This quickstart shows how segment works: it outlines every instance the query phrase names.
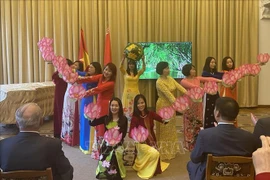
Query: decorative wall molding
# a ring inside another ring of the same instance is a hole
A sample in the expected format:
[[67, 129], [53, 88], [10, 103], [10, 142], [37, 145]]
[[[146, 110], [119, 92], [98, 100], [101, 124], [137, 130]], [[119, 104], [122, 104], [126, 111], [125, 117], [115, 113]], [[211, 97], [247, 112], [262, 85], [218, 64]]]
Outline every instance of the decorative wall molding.
[[260, 3], [260, 19], [270, 19], [270, 0], [261, 0]]

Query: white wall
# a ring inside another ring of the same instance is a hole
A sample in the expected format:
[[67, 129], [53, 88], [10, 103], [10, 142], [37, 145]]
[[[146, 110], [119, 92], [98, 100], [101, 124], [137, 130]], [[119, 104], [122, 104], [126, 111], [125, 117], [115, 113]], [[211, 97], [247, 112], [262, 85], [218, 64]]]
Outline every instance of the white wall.
[[[259, 80], [258, 99], [258, 105], [270, 105], [270, 63], [269, 61], [266, 65], [262, 66], [262, 69], [259, 76]], [[270, 19], [260, 19], [259, 22], [259, 53], [269, 53], [270, 55]]]

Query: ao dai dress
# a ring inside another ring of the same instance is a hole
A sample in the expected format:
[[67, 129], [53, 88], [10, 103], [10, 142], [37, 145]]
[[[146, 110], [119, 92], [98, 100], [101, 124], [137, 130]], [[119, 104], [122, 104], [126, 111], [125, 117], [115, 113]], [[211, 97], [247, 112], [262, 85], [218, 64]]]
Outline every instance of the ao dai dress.
[[[189, 109], [184, 112], [183, 117], [183, 123], [184, 139], [184, 143], [183, 141], [184, 146], [187, 150], [192, 151], [194, 148], [196, 141], [197, 137], [201, 127], [202, 127], [203, 109], [202, 101], [200, 102], [194, 102], [192, 100]], [[196, 87], [200, 87], [201, 82], [212, 81], [218, 82], [218, 79], [212, 78], [211, 77], [207, 78], [202, 77], [198, 76], [199, 77], [190, 78], [186, 78], [182, 79], [180, 83], [184, 88], [189, 89]]]
[[66, 93], [67, 84], [63, 79], [59, 77], [59, 72], [57, 71], [52, 75], [52, 79], [55, 85], [54, 103], [54, 112], [53, 116], [54, 124], [54, 136], [59, 138], [61, 133], [62, 121], [63, 106], [65, 91]]
[[143, 74], [145, 70], [145, 66], [140, 70], [138, 72], [136, 76], [130, 76], [123, 67], [123, 65], [121, 65], [120, 68], [120, 70], [124, 76], [124, 88], [122, 97], [122, 101], [125, 115], [130, 119], [132, 115], [133, 111], [133, 107], [134, 97], [141, 92], [139, 92], [139, 87], [138, 83], [139, 81], [139, 77]]
[[137, 153], [135, 161], [133, 167], [133, 169], [137, 171], [137, 175], [141, 178], [144, 179], [148, 179], [152, 177], [157, 174], [159, 174], [166, 170], [169, 165], [169, 163], [161, 162], [160, 159], [160, 154], [158, 149], [159, 149], [156, 143], [156, 138], [154, 130], [154, 121], [159, 122], [156, 124], [162, 124], [163, 122], [162, 117], [161, 117], [157, 114], [151, 111], [148, 111], [150, 112], [143, 117], [140, 117], [132, 116], [131, 122], [130, 126], [129, 137], [132, 138], [131, 134], [131, 130], [136, 127], [137, 129], [140, 125], [141, 126], [148, 130], [149, 134], [147, 139], [146, 139], [145, 143], [137, 143], [135, 144]]
[[[223, 85], [221, 85], [220, 94], [221, 97], [230, 97], [237, 101], [237, 83], [236, 83], [231, 87], [226, 87]], [[226, 71], [225, 71], [223, 72], [228, 72]]]
[[75, 100], [69, 97], [69, 90], [72, 85], [73, 84], [68, 83], [66, 91], [64, 97], [63, 109], [62, 120], [61, 139], [67, 144], [71, 146], [75, 146], [79, 144], [79, 118], [78, 101], [75, 102]]
[[[124, 149], [123, 144], [127, 131], [127, 118], [124, 116], [122, 120], [123, 123], [120, 124], [119, 122], [113, 121], [108, 122], [108, 116], [104, 116], [102, 117], [89, 122], [90, 125], [93, 126], [101, 125], [105, 126], [106, 131], [112, 128], [116, 128], [117, 127], [119, 128], [119, 132], [122, 133], [122, 139], [117, 145], [113, 146], [108, 146], [105, 141], [104, 139], [102, 142], [100, 152], [100, 157], [96, 171], [96, 178], [99, 179], [111, 179], [120, 180], [126, 177], [126, 170], [124, 166], [123, 159], [123, 155]], [[110, 163], [109, 167], [105, 168], [102, 163], [106, 160]], [[114, 173], [109, 173], [112, 172]]]
[[[89, 83], [98, 82], [97, 87], [93, 88], [92, 87], [92, 92], [93, 93], [87, 94], [91, 96], [94, 95], [98, 95], [97, 100], [97, 104], [100, 108], [99, 118], [100, 117], [107, 115], [109, 112], [109, 102], [113, 96], [114, 90], [115, 81], [102, 81], [102, 74], [100, 74], [98, 75], [88, 76], [84, 77], [80, 77], [78, 81], [77, 79], [77, 83]], [[96, 137], [97, 147], [94, 147], [93, 151], [92, 152], [97, 150], [98, 149], [101, 142], [102, 141], [105, 130], [104, 125], [97, 125], [96, 128]]]
[[[215, 101], [220, 97], [218, 91], [217, 94], [213, 95], [205, 93], [203, 103], [203, 127], [204, 129], [212, 127], [214, 127], [214, 122], [216, 122], [214, 115]], [[222, 79], [223, 73], [217, 72], [209, 73], [211, 72], [203, 71], [202, 76], [205, 77], [212, 77], [218, 79]]]
[[[176, 129], [176, 121], [175, 114], [176, 116], [175, 112], [169, 123], [165, 125], [160, 123], [156, 123], [156, 133], [157, 137], [158, 145], [160, 149], [161, 160], [170, 159], [171, 159], [175, 158], [176, 154], [181, 152], [180, 151], [179, 141], [178, 139]], [[158, 112], [161, 108], [165, 107], [172, 106], [176, 99], [174, 95], [177, 89], [178, 90], [182, 93], [186, 93], [186, 90], [177, 82], [171, 77], [169, 76], [168, 75], [166, 79], [162, 78], [158, 78], [156, 85], [158, 95], [158, 99], [156, 105], [156, 112]]]
[[[91, 152], [92, 147], [94, 143], [94, 140], [95, 130], [93, 126], [92, 129], [89, 125], [89, 120], [85, 117], [84, 112], [84, 107], [93, 102], [96, 97], [93, 95], [94, 96], [90, 96], [82, 98], [80, 104], [80, 148], [82, 152], [86, 154], [90, 154]], [[93, 88], [97, 86], [97, 82], [92, 82], [94, 83], [83, 83], [82, 85], [86, 91]], [[78, 74], [81, 76], [86, 76], [86, 72], [82, 72], [78, 71]]]

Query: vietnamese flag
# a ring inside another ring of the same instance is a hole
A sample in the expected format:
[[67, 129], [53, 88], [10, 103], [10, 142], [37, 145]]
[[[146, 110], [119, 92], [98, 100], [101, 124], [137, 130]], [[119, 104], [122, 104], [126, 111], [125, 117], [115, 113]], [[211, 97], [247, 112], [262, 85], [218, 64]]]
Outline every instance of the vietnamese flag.
[[110, 34], [109, 29], [107, 29], [105, 37], [105, 43], [104, 58], [104, 66], [109, 63], [112, 62], [111, 53], [111, 49], [110, 38]]
[[79, 57], [78, 59], [83, 62], [84, 66], [84, 70], [88, 65], [90, 65], [89, 55], [88, 54], [84, 38], [84, 32], [81, 28], [80, 41], [79, 53]]

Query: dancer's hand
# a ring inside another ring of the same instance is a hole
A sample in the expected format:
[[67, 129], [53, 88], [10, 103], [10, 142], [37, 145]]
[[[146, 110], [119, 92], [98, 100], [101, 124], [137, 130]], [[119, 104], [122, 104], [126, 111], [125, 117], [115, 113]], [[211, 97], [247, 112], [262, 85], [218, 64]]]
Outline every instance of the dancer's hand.
[[93, 95], [94, 89], [94, 88], [87, 90], [85, 96], [83, 97], [87, 97]]
[[145, 55], [142, 56], [142, 61], [145, 61]]
[[122, 60], [123, 62], [126, 58], [126, 54], [124, 52], [122, 55]]

